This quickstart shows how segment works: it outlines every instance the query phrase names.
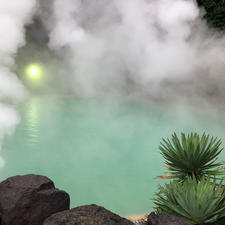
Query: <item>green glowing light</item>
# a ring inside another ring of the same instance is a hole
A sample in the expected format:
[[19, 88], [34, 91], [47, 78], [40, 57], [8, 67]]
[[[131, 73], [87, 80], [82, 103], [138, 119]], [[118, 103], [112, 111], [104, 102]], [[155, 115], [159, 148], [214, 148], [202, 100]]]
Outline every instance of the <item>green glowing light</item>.
[[26, 70], [26, 72], [29, 77], [33, 79], [40, 79], [42, 74], [42, 72], [40, 66], [33, 64], [31, 65], [29, 65]]

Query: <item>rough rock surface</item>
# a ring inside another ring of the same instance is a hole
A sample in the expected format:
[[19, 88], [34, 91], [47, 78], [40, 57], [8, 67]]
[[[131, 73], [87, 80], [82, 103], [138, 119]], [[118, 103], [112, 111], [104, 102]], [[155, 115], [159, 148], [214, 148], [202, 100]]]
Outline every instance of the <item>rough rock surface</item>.
[[191, 223], [184, 219], [180, 217], [169, 215], [165, 214], [157, 215], [153, 212], [149, 214], [147, 221], [147, 225], [192, 225]]
[[44, 176], [30, 174], [28, 175], [11, 177], [0, 183], [0, 225], [38, 225], [42, 224], [43, 220], [48, 217], [54, 213], [65, 210], [69, 209], [70, 200], [69, 196], [66, 192], [56, 189], [53, 182], [51, 180]]
[[57, 213], [51, 216], [45, 220], [43, 225], [134, 225], [132, 222], [113, 213], [109, 211], [102, 207], [92, 204], [93, 205], [88, 205], [77, 207], [72, 209]]

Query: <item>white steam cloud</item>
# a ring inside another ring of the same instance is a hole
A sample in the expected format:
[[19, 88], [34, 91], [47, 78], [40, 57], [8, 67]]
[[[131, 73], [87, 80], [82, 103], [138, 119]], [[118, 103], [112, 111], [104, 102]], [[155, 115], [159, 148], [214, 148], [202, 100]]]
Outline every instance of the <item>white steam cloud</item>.
[[81, 0], [53, 0], [51, 4], [51, 13], [45, 14], [41, 13], [44, 17], [43, 21], [49, 32], [50, 41], [49, 46], [68, 62], [70, 73], [63, 75], [68, 87], [74, 91], [77, 95], [86, 96], [104, 95], [107, 93], [133, 95], [145, 95], [154, 98], [166, 98], [170, 97], [173, 101], [179, 99], [192, 101], [197, 98], [206, 101], [215, 101], [214, 97], [224, 105], [224, 87], [225, 53], [224, 48], [225, 36], [216, 31], [208, 28], [204, 21], [200, 18], [202, 13], [194, 0], [99, 0], [95, 1]]
[[[76, 95], [88, 97], [110, 95], [117, 96], [144, 96], [151, 99], [177, 101], [200, 101], [224, 107], [224, 89], [225, 53], [224, 49], [225, 39], [224, 34], [209, 28], [201, 18], [203, 12], [198, 7], [194, 0], [100, 0], [93, 1], [88, 0], [48, 0], [39, 2], [40, 8], [38, 15], [47, 29], [49, 37], [49, 46], [62, 60], [61, 66], [55, 65], [57, 73], [61, 75], [60, 80], [65, 88], [71, 91]], [[13, 131], [20, 118], [12, 106], [24, 98], [26, 94], [23, 86], [13, 72], [14, 66], [14, 58], [18, 49], [25, 44], [25, 25], [29, 24], [36, 10], [36, 0], [20, 0], [8, 1], [0, 0], [0, 29], [1, 33], [0, 44], [0, 147], [4, 137]], [[52, 66], [57, 59], [47, 62]], [[0, 159], [0, 167], [4, 160]]]
[[[31, 20], [35, 5], [35, 0], [16, 0], [10, 1], [0, 0], [0, 29], [1, 33], [0, 44], [0, 151], [1, 149], [2, 142], [5, 136], [11, 134], [15, 128], [16, 124], [19, 122], [19, 118], [18, 114], [13, 107], [13, 104], [17, 103], [23, 99], [26, 95], [26, 92], [23, 86], [20, 82], [17, 77], [13, 72], [14, 62], [14, 58], [18, 48], [25, 44], [24, 33], [25, 33], [24, 26]], [[4, 161], [0, 156], [0, 167], [4, 166]]]

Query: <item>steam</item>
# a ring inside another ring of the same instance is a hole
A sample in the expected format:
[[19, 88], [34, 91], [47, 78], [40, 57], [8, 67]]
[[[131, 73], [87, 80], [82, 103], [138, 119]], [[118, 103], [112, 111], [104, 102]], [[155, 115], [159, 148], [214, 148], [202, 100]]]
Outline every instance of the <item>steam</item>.
[[[40, 6], [38, 14], [48, 32], [49, 40], [48, 46], [61, 61], [59, 67], [57, 59], [49, 60], [48, 64], [56, 68], [55, 73], [59, 75], [59, 82], [67, 90], [71, 91], [77, 96], [87, 97], [111, 95], [113, 96], [144, 97], [152, 100], [181, 101], [185, 103], [196, 102], [202, 102], [210, 105], [215, 104], [223, 109], [224, 105], [224, 89], [225, 53], [224, 49], [225, 35], [209, 28], [201, 18], [204, 12], [200, 10], [194, 0], [99, 0], [95, 1], [83, 0], [48, 0], [39, 2]], [[14, 57], [18, 49], [25, 44], [24, 34], [25, 30], [24, 26], [30, 23], [35, 11], [36, 0], [16, 0], [7, 2], [0, 0], [0, 28], [2, 35], [0, 41], [0, 144], [3, 138], [14, 130], [15, 126], [19, 121], [19, 116], [12, 106], [26, 97], [26, 92], [14, 72]], [[4, 163], [1, 159], [0, 166]]]
[[80, 0], [54, 0], [50, 5], [48, 15], [42, 11], [40, 15], [44, 15], [43, 21], [49, 32], [49, 47], [67, 62], [63, 74], [63, 81], [76, 95], [89, 97], [107, 94], [133, 96], [148, 96], [148, 98], [189, 101], [202, 101], [211, 104], [216, 101], [224, 106], [224, 86], [225, 54], [224, 47], [225, 37], [217, 31], [209, 29], [201, 17], [204, 12], [200, 10], [194, 0], [111, 0], [100, 0], [96, 1]]
[[[11, 134], [14, 130], [19, 121], [19, 116], [15, 109], [14, 109], [13, 105], [23, 100], [26, 96], [26, 92], [23, 86], [20, 82], [17, 77], [13, 72], [14, 64], [14, 58], [18, 48], [25, 44], [24, 33], [25, 33], [24, 26], [31, 20], [34, 9], [35, 4], [35, 0], [20, 0], [8, 1], [0, 0], [0, 29], [1, 33], [0, 44], [0, 151], [2, 142], [5, 136]], [[0, 167], [4, 167], [4, 160], [0, 156]]]

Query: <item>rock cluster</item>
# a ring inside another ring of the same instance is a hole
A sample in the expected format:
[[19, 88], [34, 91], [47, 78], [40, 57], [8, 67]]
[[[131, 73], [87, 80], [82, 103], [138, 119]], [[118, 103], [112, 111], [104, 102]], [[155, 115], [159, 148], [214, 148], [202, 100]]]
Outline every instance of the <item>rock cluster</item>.
[[0, 183], [0, 225], [132, 225], [136, 224], [157, 225], [192, 225], [188, 222], [181, 218], [164, 214], [158, 215], [152, 213], [148, 216], [147, 221], [142, 219], [134, 223], [127, 219], [121, 217], [100, 206], [92, 204], [69, 209], [70, 201], [69, 195], [64, 191], [55, 188], [54, 183], [48, 178], [44, 176], [30, 174], [28, 175], [11, 177]]

